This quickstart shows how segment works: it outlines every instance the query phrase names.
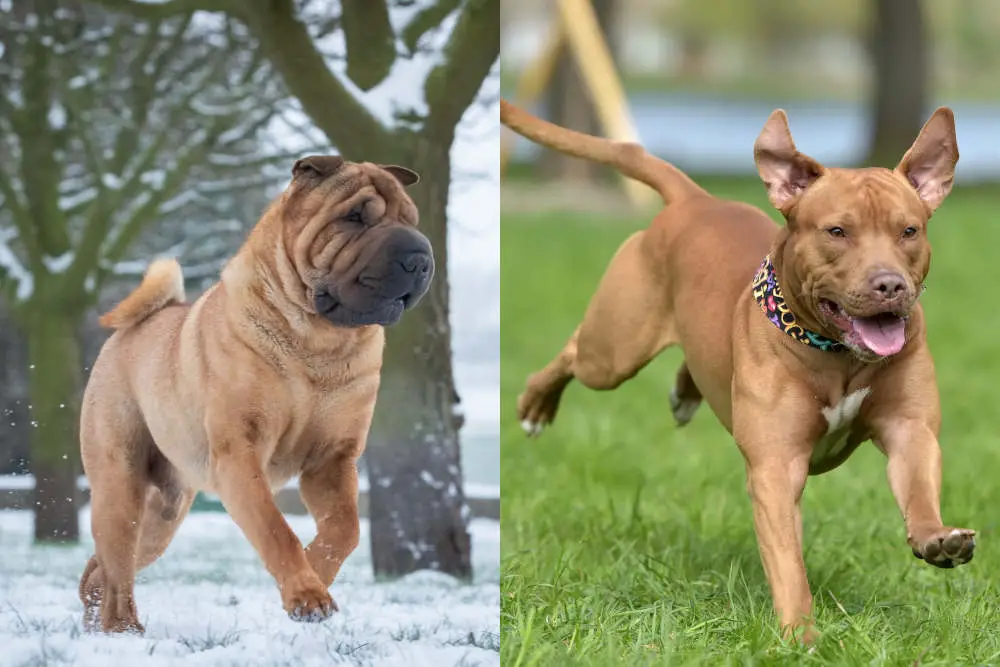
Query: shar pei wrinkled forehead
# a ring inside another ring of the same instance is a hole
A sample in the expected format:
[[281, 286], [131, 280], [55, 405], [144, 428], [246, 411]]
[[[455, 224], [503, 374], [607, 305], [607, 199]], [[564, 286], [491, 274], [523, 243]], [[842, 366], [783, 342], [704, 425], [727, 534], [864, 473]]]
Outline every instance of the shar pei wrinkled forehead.
[[338, 156], [310, 156], [297, 161], [294, 166], [292, 182], [280, 198], [281, 205], [283, 245], [292, 266], [306, 288], [306, 298], [322, 316], [338, 326], [391, 325], [398, 321], [404, 311], [415, 306], [428, 290], [435, 269], [432, 248], [427, 238], [417, 230], [418, 210], [404, 189], [420, 180], [415, 172], [399, 166], [349, 162]]

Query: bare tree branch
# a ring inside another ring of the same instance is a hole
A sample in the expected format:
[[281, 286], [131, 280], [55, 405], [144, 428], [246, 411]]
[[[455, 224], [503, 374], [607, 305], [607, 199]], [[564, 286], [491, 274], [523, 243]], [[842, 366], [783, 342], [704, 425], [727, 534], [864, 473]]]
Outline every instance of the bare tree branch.
[[28, 262], [32, 269], [41, 267], [42, 252], [38, 244], [27, 207], [13, 186], [10, 176], [0, 167], [0, 193], [4, 198], [4, 207], [10, 211], [10, 215], [13, 224], [17, 230], [19, 239], [28, 255]]
[[56, 104], [53, 93], [51, 53], [40, 32], [28, 33], [25, 51], [26, 65], [33, 75], [25, 77], [22, 87], [23, 106], [21, 121], [24, 133], [21, 140], [22, 156], [20, 168], [27, 208], [32, 220], [38, 247], [42, 255], [57, 255], [66, 251], [70, 245], [64, 219], [58, 207], [58, 186], [62, 171], [59, 163], [55, 158], [55, 144], [50, 119]]
[[235, 16], [241, 16], [241, 10], [249, 3], [244, 0], [169, 0], [165, 2], [137, 2], [133, 0], [92, 0], [107, 8], [128, 13], [134, 16], [150, 20], [170, 18], [179, 15], [192, 13], [199, 10], [214, 12], [225, 12]]
[[288, 89], [300, 102], [308, 115], [345, 156], [358, 157], [367, 154], [378, 137], [385, 136], [389, 130], [371, 114], [330, 70], [309, 34], [308, 27], [296, 18], [293, 0], [272, 0], [267, 3], [259, 2], [247, 3], [248, 24], [260, 42], [261, 47], [283, 79]]
[[460, 6], [462, 0], [437, 0], [436, 2], [421, 9], [402, 31], [402, 40], [409, 53], [414, 53], [417, 49], [419, 41], [426, 33], [440, 26], [443, 21]]
[[[133, 152], [116, 152], [113, 170], [99, 175], [97, 180], [100, 184], [97, 199], [90, 208], [87, 220], [68, 278], [71, 284], [80, 284], [98, 260], [100, 250], [111, 226], [113, 213], [121, 206], [122, 202], [135, 197], [144, 186], [141, 181], [144, 173], [151, 168], [166, 146], [180, 117], [190, 113], [189, 104], [204, 89], [206, 82], [218, 76], [225, 64], [225, 59], [220, 57], [199, 78], [197, 83], [191, 87], [187, 95], [173, 105], [156, 139], [149, 144], [147, 148], [134, 163], [126, 180], [122, 183], [121, 176], [137, 145], [135, 137], [120, 138], [116, 143], [118, 147], [132, 148]], [[116, 180], [113, 187], [108, 188], [103, 174], [113, 174]], [[121, 132], [126, 133], [136, 132], [133, 127], [126, 127]], [[140, 106], [148, 105], [148, 100], [142, 100]], [[139, 207], [144, 211], [149, 209]]]
[[185, 182], [192, 167], [204, 159], [205, 155], [212, 144], [211, 137], [220, 133], [225, 124], [223, 119], [219, 119], [208, 132], [209, 137], [191, 142], [189, 147], [176, 158], [176, 167], [172, 170], [162, 188], [157, 189], [121, 226], [119, 230], [108, 239], [107, 250], [103, 253], [108, 262], [118, 262], [145, 224], [160, 208], [164, 201], [175, 194]]
[[257, 38], [264, 53], [281, 76], [292, 95], [299, 99], [305, 111], [315, 123], [337, 146], [346, 156], [359, 156], [368, 153], [373, 143], [369, 138], [385, 135], [388, 131], [348, 90], [327, 65], [323, 55], [318, 49], [306, 25], [297, 18], [293, 0], [246, 1], [242, 0], [173, 0], [157, 3], [137, 2], [133, 0], [95, 0], [106, 7], [146, 18], [162, 18], [199, 10], [224, 12], [243, 21]]
[[460, 16], [445, 47], [442, 63], [429, 74], [425, 84], [425, 94], [430, 111], [426, 126], [429, 135], [438, 138], [449, 137], [467, 109], [471, 104], [500, 52], [500, 0], [465, 0]]
[[386, 0], [341, 0], [342, 14], [341, 18], [347, 53], [346, 74], [361, 90], [367, 91], [379, 84], [387, 77], [396, 59], [395, 35], [390, 20]]

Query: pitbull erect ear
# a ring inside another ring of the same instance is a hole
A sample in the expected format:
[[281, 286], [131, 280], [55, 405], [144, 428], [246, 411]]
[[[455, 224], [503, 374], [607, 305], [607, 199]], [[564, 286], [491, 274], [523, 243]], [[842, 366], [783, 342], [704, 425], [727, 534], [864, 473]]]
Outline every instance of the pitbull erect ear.
[[414, 171], [404, 167], [393, 165], [378, 165], [383, 169], [387, 171], [391, 174], [405, 187], [419, 183], [419, 175]]
[[951, 191], [955, 168], [959, 157], [953, 112], [948, 107], [941, 107], [936, 110], [925, 124], [917, 138], [896, 167], [895, 171], [906, 178], [915, 189], [930, 211], [934, 211]]
[[333, 155], [327, 156], [318, 155], [314, 156], [310, 156], [297, 160], [294, 164], [292, 170], [293, 177], [296, 177], [309, 175], [319, 177], [327, 177], [337, 172], [344, 165], [344, 160], [341, 156]]
[[770, 115], [754, 145], [754, 156], [759, 174], [767, 188], [770, 201], [777, 209], [785, 213], [790, 203], [813, 182], [823, 174], [825, 170], [817, 161], [797, 151], [789, 129], [787, 116], [783, 109], [778, 109]]

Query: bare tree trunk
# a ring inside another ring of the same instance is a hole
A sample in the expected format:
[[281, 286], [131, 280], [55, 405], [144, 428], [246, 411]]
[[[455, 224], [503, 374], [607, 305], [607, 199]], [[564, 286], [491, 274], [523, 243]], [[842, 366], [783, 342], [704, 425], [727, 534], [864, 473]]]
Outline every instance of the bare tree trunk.
[[874, 101], [869, 150], [865, 165], [891, 167], [896, 164], [921, 129], [927, 108], [929, 67], [928, 39], [921, 0], [877, 0], [871, 37], [871, 50], [874, 68]]
[[[559, 125], [587, 133], [601, 135], [603, 132], [590, 97], [584, 86], [583, 78], [575, 61], [568, 48], [564, 47], [558, 59], [546, 96], [549, 120]], [[547, 178], [563, 180], [585, 181], [609, 176], [613, 172], [607, 167], [552, 151], [546, 151], [540, 161], [540, 168]], [[593, 7], [605, 39], [614, 58], [617, 52], [611, 28], [615, 18], [616, 0], [593, 0]]]
[[447, 273], [447, 208], [450, 167], [450, 142], [434, 141], [419, 135], [412, 155], [398, 159], [425, 177], [410, 191], [420, 212], [421, 228], [434, 246], [437, 275], [422, 302], [388, 330], [380, 391], [365, 458], [370, 484], [371, 547], [375, 576], [396, 577], [420, 569], [432, 569], [465, 579], [472, 576], [470, 548], [458, 433], [462, 422], [457, 412], [458, 398], [453, 378]]
[[27, 408], [29, 402], [28, 395], [26, 339], [16, 323], [9, 307], [4, 303], [0, 308], [0, 419], [0, 474], [26, 474], [30, 472], [30, 418]]
[[79, 474], [78, 419], [78, 394], [80, 382], [80, 346], [76, 334], [76, 318], [53, 313], [42, 305], [38, 310], [26, 318], [28, 346], [31, 410], [32, 471], [35, 478], [35, 541], [40, 542], [75, 542], [79, 539], [77, 478]]

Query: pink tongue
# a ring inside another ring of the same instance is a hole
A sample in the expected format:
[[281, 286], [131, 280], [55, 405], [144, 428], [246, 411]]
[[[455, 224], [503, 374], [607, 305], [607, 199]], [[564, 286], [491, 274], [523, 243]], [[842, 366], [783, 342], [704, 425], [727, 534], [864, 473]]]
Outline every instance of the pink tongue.
[[871, 317], [858, 317], [853, 320], [853, 326], [867, 348], [879, 356], [889, 356], [898, 353], [905, 344], [905, 321], [900, 317], [889, 314], [881, 314]]

